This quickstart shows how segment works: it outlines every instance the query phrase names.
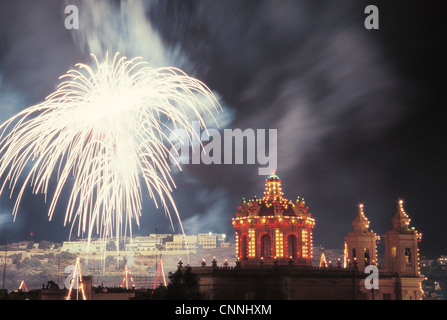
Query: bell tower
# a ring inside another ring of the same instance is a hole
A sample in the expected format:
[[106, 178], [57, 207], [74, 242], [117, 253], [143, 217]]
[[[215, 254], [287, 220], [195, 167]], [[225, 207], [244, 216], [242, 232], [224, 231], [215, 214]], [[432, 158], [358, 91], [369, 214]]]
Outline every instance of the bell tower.
[[422, 235], [413, 228], [410, 228], [409, 225], [411, 220], [404, 209], [402, 199], [398, 203], [398, 209], [395, 215], [392, 219], [392, 229], [388, 230], [384, 236], [386, 249], [386, 270], [389, 272], [396, 272], [399, 276], [406, 277], [420, 277], [419, 266], [419, 254], [418, 243]]
[[377, 264], [377, 248], [376, 241], [378, 240], [378, 236], [374, 232], [369, 230], [370, 223], [364, 213], [364, 205], [360, 203], [357, 216], [352, 223], [354, 230], [348, 233], [349, 234], [345, 237], [346, 245], [346, 255], [348, 264], [356, 264], [359, 271], [364, 271], [365, 267], [371, 264]]

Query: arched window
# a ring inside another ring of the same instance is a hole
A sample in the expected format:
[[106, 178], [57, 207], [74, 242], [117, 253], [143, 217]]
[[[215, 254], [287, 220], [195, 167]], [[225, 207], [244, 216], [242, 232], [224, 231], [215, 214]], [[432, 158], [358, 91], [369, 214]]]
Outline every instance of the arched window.
[[392, 248], [391, 246], [391, 266], [394, 268], [396, 266], [397, 260], [397, 249], [394, 245]]
[[411, 264], [412, 263], [411, 254], [411, 249], [407, 247], [405, 249], [405, 260], [407, 264]]
[[370, 263], [370, 259], [369, 250], [368, 248], [364, 248], [364, 258], [365, 266], [368, 266]]
[[290, 234], [287, 238], [287, 243], [288, 257], [290, 257], [294, 260], [298, 259], [297, 258], [297, 238], [294, 234]]
[[248, 239], [247, 235], [244, 234], [241, 238], [240, 243], [240, 254], [241, 260], [247, 260], [248, 258]]
[[356, 252], [355, 248], [352, 248], [352, 259], [353, 261], [355, 257], [356, 259]]
[[269, 234], [265, 234], [261, 236], [261, 253], [260, 251], [261, 257], [263, 257], [265, 259], [271, 259], [271, 237]]

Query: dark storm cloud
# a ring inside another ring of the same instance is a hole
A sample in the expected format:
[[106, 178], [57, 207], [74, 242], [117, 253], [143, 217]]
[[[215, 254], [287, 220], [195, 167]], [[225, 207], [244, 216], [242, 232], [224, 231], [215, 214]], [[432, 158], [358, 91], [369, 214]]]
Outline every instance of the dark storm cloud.
[[[19, 111], [29, 106], [40, 102], [53, 91], [59, 82], [58, 77], [67, 71], [77, 62], [79, 55], [71, 40], [71, 36], [63, 26], [63, 2], [50, 0], [36, 1], [22, 0], [18, 1], [0, 1], [0, 121], [4, 121]], [[50, 229], [54, 226], [49, 224], [42, 198], [35, 196], [26, 196], [22, 204], [17, 220], [13, 223], [11, 214], [14, 200], [9, 200], [9, 195], [6, 191], [2, 196], [0, 204], [2, 215], [2, 221], [9, 226], [1, 231], [1, 241], [5, 241], [6, 236], [10, 240], [28, 239], [28, 235], [32, 231], [42, 238], [48, 237], [54, 240], [65, 236], [66, 232], [60, 229]]]
[[[436, 42], [436, 18], [427, 14], [436, 10], [431, 3], [426, 11], [411, 3], [386, 5], [382, 2], [378, 3], [381, 14], [381, 30], [374, 33], [364, 29], [364, 4], [354, 1], [333, 2], [275, 1], [219, 1], [215, 2], [195, 1], [163, 1], [151, 17], [169, 43], [181, 42], [191, 64], [212, 88], [218, 90], [235, 111], [235, 121], [229, 125], [233, 128], [278, 128], [278, 175], [282, 177], [286, 197], [294, 200], [297, 194], [305, 196], [317, 221], [314, 239], [325, 245], [342, 246], [344, 236], [350, 229], [359, 202], [364, 202], [374, 230], [383, 233], [390, 227], [390, 218], [396, 211], [398, 198], [407, 199], [408, 209], [417, 228], [429, 228], [430, 224], [424, 217], [425, 204], [430, 198], [433, 208], [440, 208], [440, 199], [436, 195], [439, 183], [426, 193], [417, 192], [417, 183], [425, 183], [436, 178], [428, 178], [424, 160], [412, 161], [418, 155], [411, 137], [422, 137], [417, 129], [408, 131], [409, 120], [424, 110], [424, 102], [438, 97], [429, 97], [438, 85], [438, 77], [427, 81], [426, 77], [440, 72], [435, 69], [425, 69], [421, 66], [435, 66], [442, 54], [435, 55], [433, 61], [428, 62], [424, 58], [432, 46], [439, 52]], [[188, 168], [202, 183], [197, 186], [207, 190], [220, 190], [223, 186], [228, 191], [221, 194], [228, 199], [228, 217], [232, 216], [242, 197], [263, 196], [263, 177], [257, 176], [255, 168], [244, 166], [216, 166], [216, 168]], [[184, 209], [191, 215], [200, 204], [191, 199]], [[420, 78], [408, 77], [410, 70], [423, 70]], [[432, 21], [433, 29], [425, 30], [425, 19]], [[209, 225], [209, 220], [204, 216], [196, 221]], [[186, 191], [192, 199], [201, 192]], [[420, 12], [422, 24], [413, 23]], [[405, 139], [402, 128], [411, 134]], [[402, 178], [402, 168], [406, 168], [406, 174]]]
[[[278, 128], [278, 175], [284, 177], [285, 193], [293, 200], [299, 193], [313, 200], [310, 204], [319, 220], [319, 230], [328, 231], [328, 225], [335, 229], [341, 246], [343, 240], [341, 230], [349, 229], [358, 201], [383, 190], [385, 182], [381, 175], [374, 174], [365, 167], [351, 169], [359, 166], [355, 161], [351, 147], [381, 136], [399, 119], [403, 112], [403, 106], [398, 96], [402, 90], [398, 77], [380, 47], [363, 26], [363, 12], [361, 7], [352, 2], [337, 3], [327, 2], [318, 4], [298, 1], [265, 1], [211, 2], [191, 1], [184, 3], [164, 1], [162, 7], [171, 19], [160, 21], [160, 27], [169, 41], [188, 38], [186, 54], [202, 70], [207, 82], [219, 91], [236, 110], [236, 118], [231, 128]], [[205, 178], [202, 188], [219, 189], [222, 184], [227, 186], [235, 208], [243, 196], [262, 195], [264, 179], [251, 170], [242, 171], [235, 167], [215, 167], [215, 174]], [[178, 20], [173, 28], [168, 21], [189, 10], [188, 20]], [[224, 181], [221, 176], [228, 174], [239, 177], [234, 181]], [[319, 171], [309, 172], [317, 162]], [[337, 221], [331, 221], [335, 213], [341, 218]], [[362, 179], [367, 179], [367, 185], [361, 186]], [[324, 241], [329, 238], [323, 236], [317, 239]], [[326, 190], [326, 186], [332, 186], [332, 190]], [[154, 14], [155, 20], [162, 15]]]
[[1, 55], [0, 69], [5, 83], [25, 97], [28, 104], [34, 104], [42, 101], [49, 93], [53, 92], [60, 76], [73, 66], [79, 58], [78, 53], [71, 40], [70, 34], [64, 27], [63, 2], [47, 0], [40, 1], [20, 0], [13, 3], [9, 1], [2, 1], [0, 5]]

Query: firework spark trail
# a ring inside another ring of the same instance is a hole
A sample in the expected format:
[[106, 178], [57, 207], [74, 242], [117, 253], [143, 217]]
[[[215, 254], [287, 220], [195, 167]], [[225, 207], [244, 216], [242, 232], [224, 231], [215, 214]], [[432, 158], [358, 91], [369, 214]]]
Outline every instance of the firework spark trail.
[[[178, 127], [187, 131], [190, 139], [194, 139], [191, 114], [206, 128], [203, 115], [208, 114], [214, 119], [213, 113], [220, 110], [220, 105], [211, 91], [200, 81], [190, 77], [177, 68], [152, 68], [139, 58], [129, 60], [117, 53], [112, 60], [107, 57], [101, 62], [93, 55], [96, 69], [84, 64], [76, 65], [77, 69], [71, 70], [60, 78], [64, 80], [58, 87], [43, 103], [27, 108], [0, 126], [0, 177], [2, 181], [0, 195], [9, 187], [11, 198], [15, 189], [20, 187], [13, 211], [14, 219], [17, 215], [22, 196], [30, 184], [34, 193], [43, 193], [47, 199], [50, 180], [57, 174], [57, 182], [48, 212], [51, 221], [59, 199], [68, 182], [73, 183], [66, 208], [64, 224], [78, 222], [78, 234], [86, 232], [89, 240], [95, 230], [102, 237], [112, 237], [114, 232], [118, 240], [123, 228], [132, 232], [131, 221], [135, 220], [138, 226], [142, 208], [142, 189], [140, 176], [157, 208], [162, 206], [172, 225], [171, 206], [184, 232], [181, 221], [171, 193], [175, 185], [171, 175], [168, 160], [170, 143], [166, 144], [168, 134]], [[23, 183], [18, 181], [25, 175]]]

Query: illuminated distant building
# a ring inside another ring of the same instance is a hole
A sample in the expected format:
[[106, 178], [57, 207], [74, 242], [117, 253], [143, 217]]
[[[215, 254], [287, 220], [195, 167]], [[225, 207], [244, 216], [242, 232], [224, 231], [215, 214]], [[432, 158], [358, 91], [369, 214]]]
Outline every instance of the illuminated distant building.
[[172, 241], [167, 241], [165, 244], [166, 250], [195, 250], [197, 245], [197, 236], [193, 235], [188, 236], [188, 235], [179, 234], [175, 234]]
[[130, 239], [129, 243], [126, 244], [126, 251], [152, 251], [161, 250], [163, 244], [172, 236], [169, 234], [151, 234], [148, 236], [142, 236], [134, 237]]
[[9, 257], [5, 257], [4, 256], [0, 257], [0, 264], [1, 266], [6, 265], [12, 265], [13, 261], [13, 259]]
[[199, 233], [197, 237], [197, 241], [200, 246], [205, 249], [213, 249], [217, 248], [217, 234], [209, 233]]

